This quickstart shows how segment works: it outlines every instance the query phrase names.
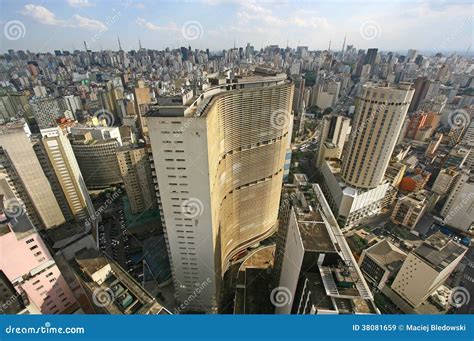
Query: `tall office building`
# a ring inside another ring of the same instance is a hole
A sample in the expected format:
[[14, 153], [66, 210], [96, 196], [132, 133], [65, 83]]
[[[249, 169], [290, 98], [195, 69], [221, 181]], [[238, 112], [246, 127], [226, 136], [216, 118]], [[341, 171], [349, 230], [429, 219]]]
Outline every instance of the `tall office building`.
[[35, 226], [39, 228], [49, 228], [60, 225], [65, 222], [64, 216], [53, 193], [52, 188], [46, 177], [34, 151], [33, 146], [25, 133], [23, 121], [18, 123], [0, 126], [0, 194], [4, 194], [8, 199], [17, 200], [13, 205], [18, 207], [22, 206]]
[[4, 197], [0, 194], [0, 269], [13, 285], [18, 295], [22, 296], [26, 302], [34, 306], [36, 311], [45, 314], [71, 313], [77, 310], [78, 306], [76, 300], [44, 242], [31, 223], [26, 215], [21, 215], [14, 218], [8, 218], [5, 211], [4, 203], [8, 203], [8, 198], [4, 202]]
[[364, 63], [366, 65], [370, 65], [370, 74], [373, 74], [375, 69], [374, 67], [377, 60], [378, 49], [376, 48], [369, 48], [367, 51], [367, 52]]
[[[68, 139], [61, 129], [56, 127], [56, 128], [41, 129], [42, 138], [36, 147], [37, 154], [43, 169], [48, 177], [50, 182], [55, 190], [55, 194], [62, 209], [65, 217], [78, 221], [82, 221], [89, 217], [94, 215], [94, 208], [70, 143]], [[58, 185], [59, 191], [54, 187]], [[65, 202], [61, 203], [63, 197]]]
[[155, 168], [158, 201], [168, 246], [173, 276], [178, 300], [182, 301], [195, 292], [195, 286], [210, 280], [212, 284], [200, 291], [188, 309], [211, 310], [216, 306], [221, 278], [230, 265], [230, 261], [238, 258], [249, 248], [272, 234], [275, 230], [287, 148], [291, 133], [293, 85], [285, 75], [266, 68], [256, 68], [255, 74], [247, 76], [227, 77], [222, 76], [210, 79], [212, 86], [189, 105], [175, 105], [167, 107], [157, 107], [149, 112], [147, 119]]
[[467, 148], [471, 148], [471, 149], [465, 163], [465, 167], [469, 169], [470, 169], [474, 168], [474, 120], [471, 120], [470, 124], [469, 125], [465, 130], [464, 135], [461, 141], [461, 144]]
[[59, 103], [55, 98], [35, 98], [29, 101], [35, 118], [38, 125], [40, 129], [51, 127], [55, 126], [57, 118], [63, 117], [62, 112], [60, 108]]
[[74, 117], [76, 117], [76, 112], [82, 110], [82, 105], [81, 100], [79, 96], [72, 95], [68, 95], [63, 97], [59, 100], [59, 104], [60, 108], [63, 112], [67, 110], [71, 112]]
[[156, 208], [157, 204], [152, 176], [152, 168], [151, 168], [147, 150], [145, 147], [133, 146], [125, 146], [117, 149], [117, 158], [121, 175], [123, 179], [125, 188], [130, 204], [132, 214], [140, 213], [153, 208]]
[[472, 233], [474, 230], [474, 182], [470, 176], [469, 172], [465, 170], [458, 177], [441, 211], [441, 214], [444, 218], [445, 223], [450, 226], [465, 232]]
[[[279, 277], [279, 284], [272, 292], [273, 301], [280, 296], [286, 298], [281, 302], [275, 301], [276, 314], [377, 314], [379, 310], [375, 306], [372, 294], [332, 213], [318, 185], [314, 184], [309, 186], [299, 187], [286, 187], [289, 211], [284, 208], [286, 218], [281, 223], [280, 227], [287, 233], [283, 236], [284, 243], [278, 243], [277, 248], [283, 247], [284, 251], [276, 249], [275, 269]], [[280, 263], [279, 258], [283, 255]]]
[[341, 175], [345, 182], [357, 188], [374, 188], [381, 184], [393, 151], [395, 147], [405, 119], [414, 91], [409, 83], [402, 83], [397, 86], [367, 84], [363, 86], [361, 97], [357, 97], [354, 122], [348, 144], [348, 148], [344, 154]]
[[415, 92], [412, 101], [409, 107], [409, 112], [413, 112], [417, 110], [420, 104], [426, 97], [430, 84], [430, 80], [426, 77], [419, 77], [415, 80], [414, 85]]
[[337, 115], [329, 115], [323, 117], [319, 140], [320, 145], [316, 162], [317, 169], [321, 167], [322, 163], [325, 158], [341, 158], [344, 145], [351, 129], [350, 124], [350, 119], [346, 117]]

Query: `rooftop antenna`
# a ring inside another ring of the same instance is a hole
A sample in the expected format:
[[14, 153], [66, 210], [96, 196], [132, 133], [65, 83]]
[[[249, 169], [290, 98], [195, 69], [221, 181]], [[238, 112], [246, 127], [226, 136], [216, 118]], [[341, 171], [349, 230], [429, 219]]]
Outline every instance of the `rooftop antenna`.
[[346, 36], [345, 34], [343, 43], [342, 48], [342, 59], [344, 56], [345, 48], [346, 40]]
[[119, 36], [117, 36], [118, 41], [119, 51], [122, 51], [121, 42]]

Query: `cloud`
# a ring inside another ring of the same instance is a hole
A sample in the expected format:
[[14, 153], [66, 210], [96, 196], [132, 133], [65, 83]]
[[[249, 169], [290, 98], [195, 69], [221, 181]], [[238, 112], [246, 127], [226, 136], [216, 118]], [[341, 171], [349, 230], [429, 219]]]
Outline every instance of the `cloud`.
[[172, 23], [168, 25], [164, 26], [160, 26], [147, 21], [145, 19], [141, 18], [137, 18], [137, 22], [140, 27], [145, 28], [152, 31], [179, 31], [179, 29], [175, 23]]
[[108, 29], [106, 25], [100, 21], [80, 16], [76, 14], [76, 15], [73, 16], [74, 24], [77, 27], [86, 29], [91, 30], [106, 30]]
[[91, 3], [90, 4], [89, 0], [67, 0], [68, 4], [72, 7], [79, 8], [93, 7], [96, 5]]
[[31, 4], [25, 5], [22, 15], [23, 14], [31, 17], [38, 22], [43, 24], [50, 25], [58, 25], [63, 26], [67, 24], [66, 21], [57, 19], [54, 13], [50, 11], [46, 8], [42, 6], [38, 6]]
[[46, 8], [38, 5], [29, 4], [24, 7], [22, 14], [30, 17], [41, 24], [64, 27], [78, 28], [95, 31], [100, 30], [104, 31], [107, 30], [107, 26], [100, 21], [84, 17], [76, 14], [72, 16], [71, 20], [66, 20], [58, 19], [55, 14]]
[[293, 14], [288, 20], [289, 24], [304, 28], [323, 29], [329, 29], [330, 27], [328, 20], [326, 18], [318, 16], [318, 13], [315, 11], [298, 11], [293, 13]]

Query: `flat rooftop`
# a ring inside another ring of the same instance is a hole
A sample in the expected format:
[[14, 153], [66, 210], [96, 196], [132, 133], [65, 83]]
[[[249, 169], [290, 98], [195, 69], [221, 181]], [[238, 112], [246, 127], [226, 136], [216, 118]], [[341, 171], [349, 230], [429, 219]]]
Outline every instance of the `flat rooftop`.
[[437, 232], [426, 239], [424, 243], [414, 250], [414, 253], [427, 262], [437, 270], [440, 271], [447, 267], [453, 261], [466, 251], [467, 251], [467, 248], [455, 242], [441, 232]]
[[[112, 291], [112, 301], [105, 305], [104, 309], [108, 310], [111, 314], [170, 314], [168, 310], [161, 305], [124, 270], [114, 262], [110, 261], [95, 250], [89, 249], [83, 249], [76, 254], [76, 261], [79, 267], [79, 273], [85, 285], [93, 292], [100, 290]], [[112, 271], [108, 273], [106, 279], [101, 283], [97, 283], [91, 280], [89, 276], [84, 276], [84, 273], [91, 274], [101, 269], [106, 265], [110, 265]]]
[[310, 251], [336, 252], [333, 242], [321, 217], [321, 221], [307, 222], [298, 222], [299, 229], [302, 240], [305, 250]]
[[[288, 82], [286, 73], [279, 73], [273, 69], [265, 67], [256, 67], [252, 74], [239, 75], [228, 77], [222, 73], [208, 79], [225, 79], [226, 81], [218, 84], [207, 89], [199, 95], [194, 97], [184, 105], [177, 102], [176, 96], [172, 96], [169, 100], [162, 98], [160, 103], [151, 106], [150, 110], [146, 114], [147, 117], [198, 117], [203, 116], [207, 113], [207, 109], [217, 97], [229, 91], [251, 91], [255, 89], [251, 84], [259, 83], [278, 86], [284, 82]], [[239, 88], [236, 87], [239, 83]], [[248, 87], [245, 85], [251, 85]]]

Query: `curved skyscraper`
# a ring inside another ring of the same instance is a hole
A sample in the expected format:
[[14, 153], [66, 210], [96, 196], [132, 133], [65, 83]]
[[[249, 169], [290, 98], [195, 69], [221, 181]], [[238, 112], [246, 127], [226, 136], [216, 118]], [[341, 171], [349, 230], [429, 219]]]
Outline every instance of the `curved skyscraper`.
[[284, 74], [279, 74], [267, 69], [261, 69], [250, 76], [230, 78], [220, 77], [211, 80], [212, 86], [189, 105], [179, 105], [154, 108], [147, 117], [155, 170], [157, 195], [165, 229], [172, 270], [178, 298], [182, 303], [190, 294], [196, 296], [196, 284], [209, 283], [186, 308], [212, 310], [216, 305], [220, 280], [233, 259], [237, 258], [249, 247], [256, 244], [274, 232], [276, 225], [286, 152], [291, 138], [292, 120], [291, 108], [293, 96], [293, 85]]

